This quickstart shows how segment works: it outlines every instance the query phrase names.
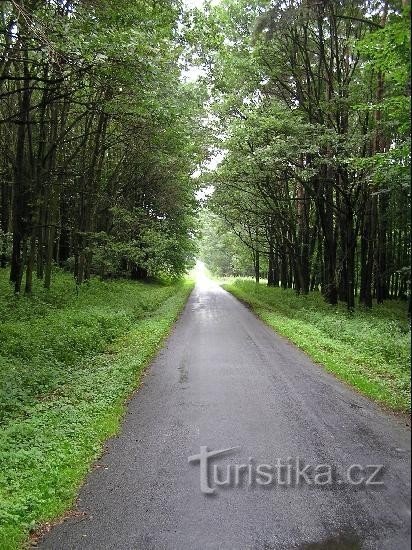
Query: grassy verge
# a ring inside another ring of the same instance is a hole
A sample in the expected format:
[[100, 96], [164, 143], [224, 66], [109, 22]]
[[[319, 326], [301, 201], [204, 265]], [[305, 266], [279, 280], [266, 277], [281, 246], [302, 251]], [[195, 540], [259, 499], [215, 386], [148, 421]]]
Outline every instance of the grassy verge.
[[319, 293], [312, 293], [307, 296], [298, 296], [291, 290], [285, 290], [258, 285], [251, 281], [237, 280], [234, 283], [222, 285], [238, 298], [249, 304], [258, 316], [271, 327], [290, 340], [328, 370], [355, 387], [364, 394], [397, 411], [410, 412], [410, 333], [405, 303], [389, 302], [375, 307], [370, 311], [359, 309], [353, 314], [349, 314], [343, 306], [333, 307], [326, 304]]
[[141, 372], [156, 352], [184, 305], [192, 286], [188, 281], [169, 285], [139, 283], [126, 281], [104, 282], [93, 280], [77, 293], [70, 277], [60, 273], [51, 291], [47, 293], [36, 287], [34, 297], [16, 299], [10, 295], [6, 273], [0, 272], [0, 466], [0, 549], [17, 549], [36, 526], [61, 514], [71, 506], [79, 486], [93, 461], [101, 451], [103, 442], [117, 431], [124, 409], [125, 398], [137, 387]]

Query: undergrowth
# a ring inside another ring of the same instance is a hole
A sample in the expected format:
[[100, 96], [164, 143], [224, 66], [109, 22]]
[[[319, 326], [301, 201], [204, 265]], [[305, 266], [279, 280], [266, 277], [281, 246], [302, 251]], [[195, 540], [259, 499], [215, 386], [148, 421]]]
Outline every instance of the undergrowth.
[[154, 355], [186, 301], [192, 285], [188, 282], [146, 284], [128, 281], [103, 282], [93, 279], [77, 290], [70, 276], [61, 272], [55, 278], [53, 288], [47, 292], [37, 285], [31, 298], [12, 296], [5, 271], [0, 270], [0, 549], [18, 549], [29, 532], [41, 523], [62, 514], [72, 503], [80, 484], [102, 447], [102, 443], [118, 429], [127, 396], [137, 387], [142, 370]]

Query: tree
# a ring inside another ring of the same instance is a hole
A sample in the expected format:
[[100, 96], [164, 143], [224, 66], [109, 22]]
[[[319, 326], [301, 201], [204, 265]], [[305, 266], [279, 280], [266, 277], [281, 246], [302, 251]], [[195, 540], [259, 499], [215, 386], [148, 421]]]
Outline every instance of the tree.
[[[288, 264], [280, 269], [282, 286], [292, 285], [299, 293], [320, 286], [327, 302], [334, 304], [341, 298], [353, 310], [355, 295], [360, 290], [361, 303], [370, 306], [373, 294], [379, 300], [399, 295], [393, 283], [400, 274], [398, 260], [393, 261], [393, 241], [400, 241], [398, 256], [405, 265], [410, 265], [410, 247], [403, 241], [410, 229], [405, 223], [410, 197], [403, 184], [409, 166], [406, 115], [409, 105], [408, 77], [409, 73], [409, 28], [406, 15], [396, 3], [360, 1], [327, 2], [290, 1], [234, 2], [227, 0], [206, 13], [201, 28], [204, 39], [199, 54], [208, 68], [212, 90], [212, 109], [219, 122], [216, 141], [222, 136], [227, 158], [215, 175], [216, 195], [210, 202], [240, 237], [236, 225], [261, 224], [260, 251], [271, 259], [269, 279], [273, 285], [274, 258]], [[389, 188], [384, 183], [385, 172], [394, 178]]]
[[13, 234], [10, 277], [16, 293], [20, 292], [24, 275], [26, 293], [31, 293], [33, 272], [43, 280], [46, 288], [50, 288], [53, 264], [71, 268], [79, 285], [93, 273], [128, 273], [137, 278], [164, 273], [178, 276], [193, 262], [196, 206], [194, 195], [196, 185], [190, 176], [201, 157], [202, 133], [198, 129], [205, 89], [182, 82], [180, 62], [185, 40], [179, 29], [181, 10], [178, 2], [153, 3], [142, 0], [89, 2], [44, 0], [33, 0], [29, 2], [1, 2], [2, 48], [0, 88], [0, 146], [4, 154], [1, 170], [1, 267], [8, 265], [9, 234]]

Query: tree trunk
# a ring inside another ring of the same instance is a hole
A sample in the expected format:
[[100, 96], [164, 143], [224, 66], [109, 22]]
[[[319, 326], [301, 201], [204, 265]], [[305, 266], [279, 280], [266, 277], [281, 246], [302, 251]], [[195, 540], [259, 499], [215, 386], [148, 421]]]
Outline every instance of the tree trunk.
[[10, 226], [10, 203], [11, 191], [10, 186], [8, 181], [3, 180], [0, 187], [1, 197], [1, 202], [0, 219], [1, 223], [0, 228], [2, 233], [1, 237], [0, 248], [0, 267], [2, 268], [6, 267], [8, 259], [7, 254], [7, 239], [6, 237], [9, 232]]
[[254, 257], [255, 255], [254, 264], [255, 280], [256, 284], [259, 284], [260, 280], [260, 253], [259, 249], [256, 249], [255, 252]]
[[377, 246], [376, 293], [377, 303], [383, 303], [384, 300], [388, 298], [387, 266], [387, 225], [388, 195], [385, 193], [380, 195], [378, 206], [378, 214], [379, 220]]
[[275, 286], [275, 256], [273, 238], [270, 234], [269, 243], [268, 265], [268, 286]]
[[29, 296], [32, 292], [32, 287], [33, 271], [36, 253], [36, 233], [33, 229], [33, 233], [30, 239], [29, 253], [27, 259], [26, 275], [25, 284], [25, 294]]
[[[14, 170], [13, 203], [13, 244], [10, 279], [15, 284], [15, 294], [20, 293], [24, 264], [27, 235], [27, 221], [28, 214], [27, 210], [28, 200], [28, 179], [26, 153], [26, 137], [28, 122], [31, 95], [30, 88], [30, 79], [28, 73], [27, 61], [23, 61], [24, 73], [24, 88], [21, 94], [20, 104], [19, 123], [17, 131], [16, 150]], [[24, 47], [21, 54], [27, 58], [27, 52]]]
[[373, 274], [374, 258], [375, 254], [374, 247], [375, 241], [376, 197], [369, 196], [367, 200], [365, 210], [362, 235], [361, 236], [361, 280], [359, 301], [366, 307], [372, 307], [372, 294]]

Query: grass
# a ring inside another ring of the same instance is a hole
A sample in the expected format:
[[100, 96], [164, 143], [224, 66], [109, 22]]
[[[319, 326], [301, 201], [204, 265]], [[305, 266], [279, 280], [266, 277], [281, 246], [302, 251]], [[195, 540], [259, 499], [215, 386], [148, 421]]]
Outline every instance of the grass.
[[294, 291], [258, 285], [249, 280], [239, 279], [223, 286], [238, 298], [249, 304], [261, 319], [280, 334], [286, 337], [304, 351], [314, 360], [367, 396], [396, 411], [403, 412], [410, 411], [411, 400], [410, 393], [410, 329], [404, 302], [388, 302], [373, 307], [370, 311], [359, 309], [351, 315], [343, 305], [333, 307], [325, 303], [320, 293], [314, 292], [306, 296], [298, 296]]
[[127, 281], [104, 282], [92, 280], [77, 292], [71, 278], [62, 272], [56, 276], [52, 290], [47, 293], [38, 285], [32, 298], [16, 298], [10, 294], [6, 271], [0, 270], [0, 458], [0, 549], [5, 550], [19, 548], [32, 530], [42, 523], [60, 515], [72, 505], [79, 486], [95, 458], [101, 453], [103, 442], [117, 431], [124, 411], [125, 400], [138, 385], [141, 373], [160, 346], [186, 301], [193, 284], [187, 281], [171, 284], [145, 284]]

